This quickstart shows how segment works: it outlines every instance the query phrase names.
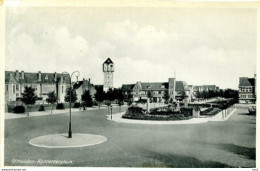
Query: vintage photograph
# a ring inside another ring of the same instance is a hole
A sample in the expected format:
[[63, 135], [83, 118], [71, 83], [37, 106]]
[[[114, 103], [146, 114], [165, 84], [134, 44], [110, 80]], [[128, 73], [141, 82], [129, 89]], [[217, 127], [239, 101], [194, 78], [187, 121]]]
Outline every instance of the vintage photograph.
[[257, 8], [202, 7], [190, 8], [171, 6], [55, 6], [20, 6], [11, 4], [5, 8], [5, 62], [3, 91], [4, 99], [4, 166], [96, 167], [173, 168], [256, 168], [256, 149], [257, 49]]

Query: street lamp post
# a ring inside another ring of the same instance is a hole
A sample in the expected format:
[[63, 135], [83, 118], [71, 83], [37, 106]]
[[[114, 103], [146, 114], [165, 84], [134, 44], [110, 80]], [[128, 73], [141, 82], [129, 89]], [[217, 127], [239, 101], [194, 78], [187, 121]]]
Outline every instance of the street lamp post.
[[69, 76], [70, 80], [70, 103], [69, 101], [70, 105], [70, 110], [69, 125], [68, 138], [72, 138], [72, 134], [71, 119], [71, 99], [72, 85], [72, 80], [71, 80], [74, 73], [77, 73], [76, 78], [77, 76], [77, 81], [80, 74], [80, 72], [78, 71], [74, 71], [71, 75], [67, 72], [63, 72], [62, 74], [65, 74]]
[[111, 121], [112, 119], [112, 103], [110, 107], [111, 111]]

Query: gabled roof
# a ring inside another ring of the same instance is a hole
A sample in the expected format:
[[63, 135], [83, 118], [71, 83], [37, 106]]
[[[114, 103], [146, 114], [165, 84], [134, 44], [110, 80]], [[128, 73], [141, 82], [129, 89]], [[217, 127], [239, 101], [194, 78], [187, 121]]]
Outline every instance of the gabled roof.
[[111, 64], [112, 63], [113, 65], [113, 61], [109, 58], [102, 64]]
[[81, 87], [84, 89], [88, 89], [88, 85], [90, 89], [91, 88], [95, 86], [92, 84], [90, 84], [89, 80], [82, 79], [84, 80], [80, 81], [79, 81], [75, 83], [74, 82], [73, 89], [77, 89]]
[[202, 85], [202, 89], [205, 90], [215, 90], [216, 89], [216, 85]]
[[135, 85], [136, 84], [123, 84], [121, 88], [121, 89], [123, 92], [132, 91]]
[[201, 86], [194, 86], [193, 89], [195, 91], [199, 91], [200, 88], [201, 90]]
[[239, 82], [239, 86], [254, 86], [255, 84], [255, 79], [253, 78], [244, 77], [240, 77]]
[[160, 90], [158, 91], [162, 90], [160, 91], [167, 89], [168, 87], [168, 82], [154, 82], [150, 83], [141, 83], [142, 89], [143, 90], [147, 90], [145, 91], [152, 90]]
[[73, 89], [78, 89], [83, 83], [83, 81], [79, 81], [73, 84]]
[[188, 89], [186, 88], [187, 86], [186, 82], [182, 81], [176, 81], [176, 86], [175, 91], [184, 91]]
[[18, 83], [18, 81], [15, 77], [14, 72], [8, 72], [10, 73], [6, 72], [5, 73], [5, 83]]
[[[34, 73], [24, 72], [24, 79], [22, 79], [22, 73], [20, 72], [18, 72], [18, 77], [16, 77], [16, 72], [12, 71], [5, 71], [5, 83], [12, 83], [10, 82], [16, 83], [33, 84], [52, 84], [56, 83], [60, 81], [62, 76], [63, 76], [63, 79], [68, 85], [70, 81], [69, 75], [65, 74], [58, 74], [57, 72], [57, 80], [55, 81], [54, 77], [54, 73], [41, 73], [41, 81], [38, 81], [38, 73]], [[11, 75], [13, 76], [10, 76]]]

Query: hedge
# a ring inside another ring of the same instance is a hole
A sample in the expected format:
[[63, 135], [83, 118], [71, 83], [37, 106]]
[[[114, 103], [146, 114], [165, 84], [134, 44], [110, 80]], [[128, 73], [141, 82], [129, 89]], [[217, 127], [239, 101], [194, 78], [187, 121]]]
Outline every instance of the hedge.
[[74, 108], [78, 108], [82, 106], [81, 105], [79, 102], [75, 102], [77, 103], [74, 103]]
[[38, 110], [39, 111], [45, 111], [45, 109], [43, 105], [41, 105]]
[[64, 109], [64, 104], [62, 103], [58, 103], [56, 107], [56, 109], [60, 110], [58, 109]]
[[16, 113], [25, 113], [25, 107], [23, 106], [16, 106], [13, 108], [13, 112]]

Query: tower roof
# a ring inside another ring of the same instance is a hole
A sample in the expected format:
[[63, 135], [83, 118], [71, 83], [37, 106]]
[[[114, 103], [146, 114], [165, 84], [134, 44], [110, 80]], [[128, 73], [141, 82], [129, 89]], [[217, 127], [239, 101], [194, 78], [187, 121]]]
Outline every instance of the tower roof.
[[239, 82], [239, 86], [254, 86], [255, 82], [255, 79], [253, 78], [244, 77], [240, 77]]
[[114, 62], [110, 59], [110, 58], [106, 58], [108, 59], [102, 64], [110, 64]]

